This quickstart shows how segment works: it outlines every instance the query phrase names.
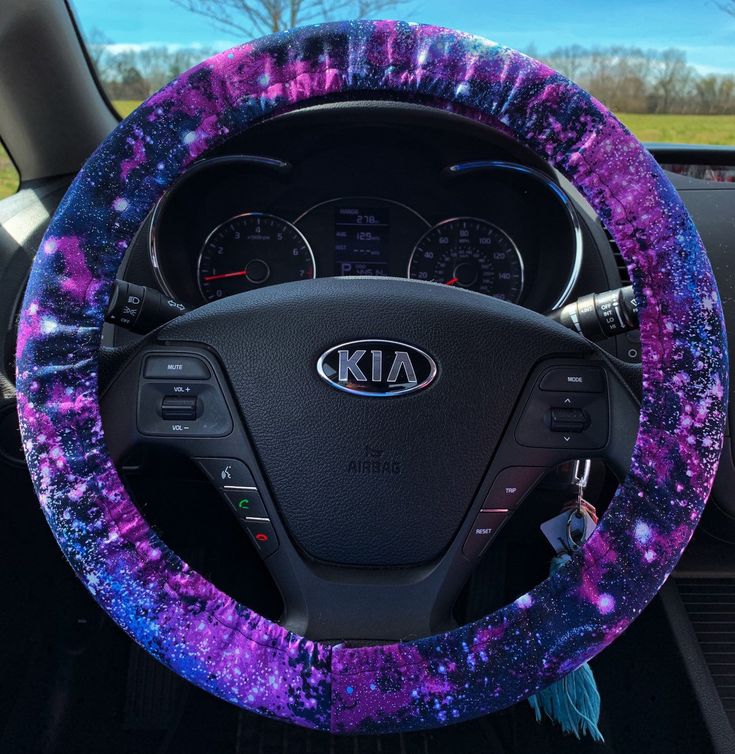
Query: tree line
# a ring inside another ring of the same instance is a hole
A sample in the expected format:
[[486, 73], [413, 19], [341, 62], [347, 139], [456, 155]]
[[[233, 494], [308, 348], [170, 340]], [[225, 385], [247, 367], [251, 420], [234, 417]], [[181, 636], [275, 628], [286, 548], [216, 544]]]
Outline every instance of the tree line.
[[533, 54], [590, 92], [613, 111], [639, 113], [735, 114], [735, 74], [719, 75], [699, 72], [687, 62], [686, 53], [674, 47], [661, 51], [622, 46], [589, 47], [574, 45], [555, 49], [545, 54]]
[[[572, 45], [541, 53], [532, 47], [528, 50], [529, 54], [542, 60], [590, 92], [614, 111], [638, 113], [735, 114], [735, 75], [720, 75], [700, 72], [687, 62], [686, 54], [683, 50], [672, 48], [661, 51], [622, 46], [592, 47]], [[90, 52], [103, 85], [112, 99], [143, 100], [186, 69], [216, 52], [207, 48], [174, 48], [163, 46], [121, 48], [112, 44], [98, 32], [94, 32], [89, 41]]]

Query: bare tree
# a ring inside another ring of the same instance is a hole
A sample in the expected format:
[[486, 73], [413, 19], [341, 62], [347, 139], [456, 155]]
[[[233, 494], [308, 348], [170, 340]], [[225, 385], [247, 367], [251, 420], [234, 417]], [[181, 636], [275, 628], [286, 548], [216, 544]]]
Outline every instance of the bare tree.
[[660, 53], [657, 72], [655, 78], [655, 92], [658, 102], [656, 112], [670, 113], [676, 107], [678, 102], [686, 97], [692, 80], [692, 68], [687, 65], [685, 53], [681, 50], [673, 48], [669, 48]]
[[93, 27], [86, 38], [87, 46], [87, 50], [96, 70], [102, 76], [105, 72], [106, 56], [108, 48], [112, 43], [111, 39], [97, 27]]
[[722, 76], [708, 75], [695, 82], [695, 87], [699, 103], [697, 111], [708, 114], [712, 114], [732, 112], [735, 107], [735, 76]]
[[[703, 75], [687, 64], [685, 53], [680, 50], [656, 51], [624, 46], [590, 47], [573, 46], [558, 48], [543, 55], [529, 45], [529, 52], [542, 58], [554, 68], [567, 75], [615, 111], [627, 113], [681, 113], [730, 114], [735, 112], [735, 76], [716, 74]], [[113, 99], [128, 100], [143, 99], [188, 68], [212, 54], [212, 50], [201, 47], [180, 48], [154, 45], [141, 47], [116, 45], [99, 33], [93, 33], [87, 42], [104, 86]]]
[[342, 15], [353, 17], [362, 17], [395, 8], [406, 0], [171, 0], [174, 4], [209, 20], [216, 28], [224, 33], [247, 37], [281, 31], [298, 25], [334, 19]]
[[551, 67], [558, 71], [568, 78], [578, 82], [589, 56], [589, 52], [579, 45], [574, 45], [556, 48], [543, 57]]

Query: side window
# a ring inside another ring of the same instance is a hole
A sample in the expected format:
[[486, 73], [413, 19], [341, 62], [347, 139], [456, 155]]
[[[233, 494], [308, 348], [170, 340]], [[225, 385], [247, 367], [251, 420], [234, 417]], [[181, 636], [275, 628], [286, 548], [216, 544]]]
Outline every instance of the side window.
[[0, 145], [0, 200], [16, 192], [18, 188], [19, 181], [17, 172], [12, 162], [1, 144]]

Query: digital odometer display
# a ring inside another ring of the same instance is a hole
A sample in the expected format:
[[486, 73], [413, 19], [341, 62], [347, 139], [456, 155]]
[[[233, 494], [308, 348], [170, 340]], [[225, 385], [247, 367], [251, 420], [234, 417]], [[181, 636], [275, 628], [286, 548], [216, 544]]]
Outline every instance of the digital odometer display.
[[334, 209], [335, 259], [335, 276], [384, 276], [389, 275], [389, 254], [390, 208], [386, 206], [378, 207], [344, 206], [337, 205]]
[[416, 245], [409, 263], [408, 276], [414, 279], [436, 282], [471, 290], [515, 303], [519, 302], [523, 287], [523, 263], [519, 252], [511, 238], [498, 227], [484, 220], [470, 217], [461, 217], [444, 221], [427, 231]]

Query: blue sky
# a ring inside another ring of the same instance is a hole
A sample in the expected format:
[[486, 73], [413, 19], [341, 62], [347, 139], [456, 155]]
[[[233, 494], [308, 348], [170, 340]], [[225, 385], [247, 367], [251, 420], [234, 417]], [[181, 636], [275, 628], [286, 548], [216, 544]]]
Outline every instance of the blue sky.
[[[735, 18], [726, 15], [718, 8], [715, 0], [410, 0], [390, 16], [444, 25], [484, 35], [498, 42], [525, 50], [532, 44], [541, 52], [566, 44], [598, 45], [621, 44], [660, 49], [673, 46], [685, 49], [690, 63], [704, 72], [735, 72]], [[117, 45], [163, 44], [188, 46], [199, 45], [224, 49], [243, 40], [226, 35], [210, 26], [204, 19], [183, 10], [166, 0], [72, 0], [85, 33], [95, 28], [101, 30]]]

